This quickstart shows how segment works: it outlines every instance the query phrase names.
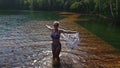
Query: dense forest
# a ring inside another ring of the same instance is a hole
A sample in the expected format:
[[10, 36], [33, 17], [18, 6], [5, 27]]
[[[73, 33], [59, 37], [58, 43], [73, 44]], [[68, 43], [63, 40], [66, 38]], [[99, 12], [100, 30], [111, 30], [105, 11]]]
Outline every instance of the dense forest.
[[99, 14], [111, 17], [111, 18], [118, 19], [120, 17], [119, 13], [120, 9], [120, 0], [0, 0], [0, 10], [50, 10], [69, 11], [78, 12], [82, 13]]

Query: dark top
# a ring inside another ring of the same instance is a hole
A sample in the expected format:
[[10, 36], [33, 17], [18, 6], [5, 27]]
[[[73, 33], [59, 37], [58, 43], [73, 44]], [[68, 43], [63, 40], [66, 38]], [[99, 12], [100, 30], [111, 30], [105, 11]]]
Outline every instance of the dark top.
[[60, 38], [60, 34], [51, 34], [51, 38], [54, 39], [59, 39]]

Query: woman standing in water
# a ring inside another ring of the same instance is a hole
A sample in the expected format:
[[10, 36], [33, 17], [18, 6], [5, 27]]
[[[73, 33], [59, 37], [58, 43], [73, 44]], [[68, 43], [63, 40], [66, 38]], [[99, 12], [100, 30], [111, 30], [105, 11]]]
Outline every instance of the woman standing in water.
[[46, 25], [48, 29], [53, 33], [51, 33], [52, 43], [52, 47], [53, 61], [53, 65], [59, 64], [60, 62], [59, 54], [60, 54], [61, 49], [60, 36], [61, 33], [78, 33], [75, 31], [68, 30], [60, 29], [59, 26], [59, 21], [54, 21], [53, 26], [53, 28], [47, 25]]

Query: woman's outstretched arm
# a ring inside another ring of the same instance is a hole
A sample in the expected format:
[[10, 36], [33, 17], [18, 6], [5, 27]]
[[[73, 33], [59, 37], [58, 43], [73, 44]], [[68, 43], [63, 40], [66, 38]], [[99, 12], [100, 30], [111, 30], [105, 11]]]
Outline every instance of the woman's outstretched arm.
[[61, 33], [72, 33], [70, 34], [75, 33], [79, 33], [76, 31], [74, 31], [61, 29], [61, 31], [60, 29]]
[[45, 26], [50, 30], [54, 29], [48, 25]]

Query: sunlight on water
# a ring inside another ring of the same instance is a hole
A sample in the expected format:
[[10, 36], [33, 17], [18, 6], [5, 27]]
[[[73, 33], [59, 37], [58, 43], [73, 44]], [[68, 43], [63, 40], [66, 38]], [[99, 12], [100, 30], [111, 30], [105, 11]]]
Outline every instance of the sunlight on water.
[[[30, 21], [28, 17], [23, 15], [0, 15], [0, 67], [5, 67], [10, 68], [15, 67], [30, 68], [28, 67], [39, 68], [46, 68], [46, 67], [50, 68], [54, 67], [52, 65], [52, 58], [51, 43], [51, 39], [49, 35], [51, 33], [45, 27], [46, 24], [48, 24], [52, 25], [52, 21]], [[76, 63], [78, 67], [85, 66], [81, 65], [78, 65], [78, 63], [83, 63], [87, 61], [82, 57], [87, 57], [86, 54], [88, 54], [78, 50], [71, 50], [71, 49], [67, 47], [66, 43], [61, 37], [62, 43], [62, 51], [60, 55], [61, 63], [61, 64], [60, 68], [69, 67], [72, 65], [74, 67], [76, 67]], [[80, 54], [81, 54], [81, 57], [77, 55]]]

